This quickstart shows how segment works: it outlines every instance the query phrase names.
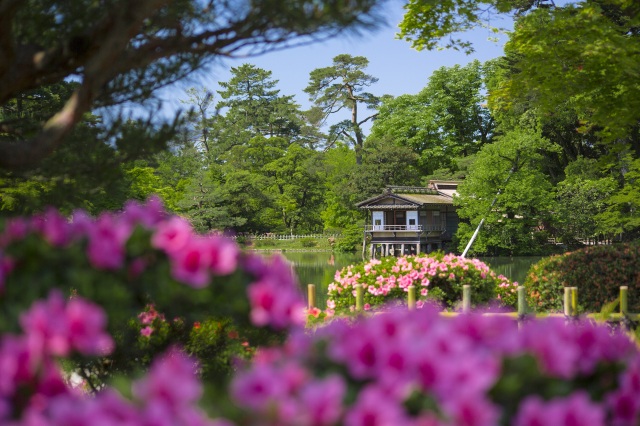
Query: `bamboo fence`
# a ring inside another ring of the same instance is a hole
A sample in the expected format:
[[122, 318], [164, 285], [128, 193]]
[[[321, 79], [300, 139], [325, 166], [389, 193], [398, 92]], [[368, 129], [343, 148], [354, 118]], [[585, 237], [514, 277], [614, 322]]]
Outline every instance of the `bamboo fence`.
[[[508, 316], [521, 321], [531, 317], [564, 317], [568, 319], [575, 319], [579, 316], [578, 309], [578, 287], [564, 287], [563, 313], [535, 313], [529, 310], [527, 304], [525, 287], [520, 285], [517, 289], [518, 300], [516, 312], [486, 312], [481, 314], [489, 316]], [[628, 308], [628, 286], [619, 286], [619, 312], [609, 313], [592, 313], [584, 315], [588, 318], [604, 320], [627, 320], [639, 321], [640, 313], [629, 313]], [[443, 311], [440, 315], [453, 316], [471, 312], [471, 285], [463, 285], [462, 304], [461, 311], [453, 312]], [[356, 301], [355, 310], [359, 312], [364, 310], [364, 286], [356, 283]], [[416, 286], [409, 286], [407, 290], [407, 307], [411, 310], [416, 309]], [[316, 288], [314, 284], [308, 284], [308, 309], [316, 307]]]

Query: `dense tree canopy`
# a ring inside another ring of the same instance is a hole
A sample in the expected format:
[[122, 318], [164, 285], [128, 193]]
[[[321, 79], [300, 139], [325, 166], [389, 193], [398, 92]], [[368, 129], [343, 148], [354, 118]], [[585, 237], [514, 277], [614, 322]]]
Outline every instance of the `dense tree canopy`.
[[484, 65], [476, 60], [465, 66], [443, 67], [435, 71], [429, 79], [427, 86], [416, 95], [403, 95], [396, 98], [384, 100], [372, 128], [372, 136], [389, 138], [395, 145], [409, 147], [418, 155], [422, 173], [430, 176], [440, 169], [452, 171], [457, 170], [456, 159], [474, 154], [485, 144], [491, 141], [495, 124], [486, 104], [486, 80], [491, 77], [493, 66], [491, 62]]
[[[128, 101], [141, 102], [148, 100], [156, 89], [171, 83], [216, 58], [258, 53], [299, 40], [331, 36], [354, 25], [372, 23], [371, 13], [376, 2], [372, 0], [342, 1], [314, 1], [301, 0], [286, 2], [268, 0], [229, 2], [224, 1], [172, 0], [110, 0], [98, 2], [91, 0], [1, 0], [0, 5], [0, 107], [0, 166], [15, 168], [35, 163], [48, 155], [59, 145], [86, 113], [95, 107], [121, 104]], [[72, 78], [79, 83], [70, 95], [62, 100], [62, 106], [47, 117], [40, 126], [26, 133], [4, 106], [17, 102], [28, 92]]]

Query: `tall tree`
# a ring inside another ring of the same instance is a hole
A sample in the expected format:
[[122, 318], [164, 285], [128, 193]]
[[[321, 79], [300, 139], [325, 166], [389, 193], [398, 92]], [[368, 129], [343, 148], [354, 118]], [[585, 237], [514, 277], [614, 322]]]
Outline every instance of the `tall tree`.
[[410, 147], [419, 157], [419, 163], [424, 174], [431, 175], [441, 168], [454, 172], [457, 168], [456, 159], [474, 154], [484, 145], [491, 141], [494, 132], [495, 122], [486, 104], [486, 81], [492, 77], [494, 65], [491, 61], [484, 65], [477, 61], [464, 66], [443, 67], [435, 71], [429, 80], [427, 86], [416, 95], [403, 95], [393, 99], [384, 99], [371, 131], [373, 137], [391, 139], [395, 145]]
[[[245, 143], [250, 138], [259, 135], [270, 137], [278, 136], [292, 139], [300, 134], [302, 123], [302, 114], [292, 96], [285, 96], [280, 94], [280, 90], [276, 88], [278, 81], [272, 78], [272, 72], [257, 67], [251, 64], [245, 64], [231, 69], [232, 78], [228, 81], [219, 83], [223, 90], [218, 91], [222, 99], [217, 105], [218, 109], [227, 109], [224, 118], [219, 121], [218, 125], [226, 129], [226, 133], [235, 134], [235, 144]], [[227, 139], [231, 138], [226, 134]]]
[[17, 168], [40, 161], [59, 146], [85, 113], [96, 107], [119, 105], [127, 101], [142, 102], [150, 99], [156, 89], [166, 86], [217, 58], [260, 53], [269, 49], [289, 45], [297, 39], [303, 41], [331, 36], [355, 25], [373, 22], [371, 13], [377, 0], [333, 1], [299, 0], [291, 2], [264, 0], [245, 2], [182, 0], [113, 0], [105, 1], [83, 0], [1, 0], [0, 5], [0, 107], [34, 89], [71, 78], [79, 82], [78, 87], [65, 99], [61, 108], [50, 115], [39, 128], [27, 134], [20, 133], [13, 121], [0, 118], [0, 166]]
[[375, 117], [375, 113], [362, 118], [359, 114], [359, 105], [369, 109], [377, 107], [380, 101], [378, 97], [364, 90], [379, 80], [364, 72], [369, 62], [367, 58], [360, 56], [352, 56], [345, 53], [334, 57], [332, 66], [313, 70], [310, 74], [310, 81], [304, 92], [309, 94], [311, 99], [322, 112], [325, 119], [330, 115], [345, 109], [350, 110], [351, 118], [332, 126], [331, 133], [334, 139], [341, 137], [352, 143], [355, 149], [357, 165], [362, 163], [362, 152], [364, 145], [364, 136], [361, 126]]
[[553, 218], [553, 225], [556, 234], [566, 245], [572, 245], [582, 239], [596, 238], [603, 235], [611, 236], [620, 229], [609, 229], [607, 222], [603, 217], [607, 207], [606, 201], [617, 191], [618, 185], [615, 179], [611, 176], [601, 172], [596, 160], [580, 157], [568, 165], [565, 172], [565, 179], [556, 185], [556, 199]]
[[[454, 199], [454, 204], [458, 206], [458, 215], [469, 222], [460, 224], [456, 237], [459, 242], [458, 248], [462, 251], [479, 223], [485, 218], [483, 229], [472, 249], [476, 253], [509, 254], [531, 254], [540, 248], [541, 241], [532, 238], [532, 232], [535, 228], [548, 227], [553, 205], [553, 187], [547, 176], [542, 171], [543, 158], [541, 151], [558, 149], [535, 132], [520, 130], [508, 133], [482, 148], [470, 169], [469, 175], [458, 188], [459, 196]], [[542, 232], [534, 236], [545, 236]]]
[[[505, 49], [512, 54], [513, 66], [516, 70], [502, 88], [501, 95], [507, 106], [512, 99], [527, 97], [546, 112], [552, 112], [569, 102], [569, 106], [577, 111], [583, 129], [593, 126], [611, 141], [624, 136], [640, 121], [640, 88], [637, 83], [640, 66], [640, 3], [632, 0], [589, 0], [557, 3], [552, 0], [521, 1], [517, 0], [466, 0], [460, 1], [410, 0], [401, 28], [401, 36], [410, 41], [415, 48], [435, 48], [442, 39], [454, 33], [476, 26], [494, 13], [516, 12], [516, 22]], [[451, 37], [448, 46], [466, 49], [473, 49], [468, 42]]]
[[[212, 145], [210, 139], [210, 119], [211, 109], [214, 103], [213, 93], [204, 87], [199, 88], [194, 87], [187, 89], [188, 100], [181, 100], [181, 103], [188, 105], [192, 107], [187, 121], [190, 125], [183, 133], [183, 138], [190, 141], [201, 150], [209, 154], [212, 150]], [[219, 115], [219, 109], [213, 112], [214, 117]]]

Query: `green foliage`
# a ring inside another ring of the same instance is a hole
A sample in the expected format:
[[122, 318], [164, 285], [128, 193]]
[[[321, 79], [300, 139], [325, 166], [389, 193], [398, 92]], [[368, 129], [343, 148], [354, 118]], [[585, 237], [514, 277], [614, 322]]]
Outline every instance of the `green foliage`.
[[623, 0], [590, 0], [574, 4], [570, 3], [560, 7], [538, 9], [519, 18], [505, 50], [518, 59], [514, 66], [517, 70], [496, 95], [506, 99], [523, 98], [534, 98], [536, 107], [547, 114], [567, 102], [578, 114], [583, 131], [594, 125], [605, 138], [612, 141], [627, 134], [631, 126], [635, 126], [640, 118], [640, 90], [637, 85], [635, 72], [640, 64], [640, 34], [637, 27], [640, 22], [640, 8]]
[[559, 183], [556, 188], [556, 204], [553, 222], [559, 236], [563, 242], [569, 245], [578, 238], [593, 238], [606, 229], [600, 215], [605, 211], [607, 199], [617, 191], [617, 184], [612, 177], [599, 175], [594, 160], [579, 158], [567, 167], [565, 180]]
[[640, 227], [640, 159], [632, 159], [631, 155], [627, 155], [622, 163], [627, 169], [623, 176], [623, 184], [621, 188], [604, 201], [606, 208], [596, 216], [599, 227], [603, 232], [620, 234], [624, 232], [629, 233], [629, 236], [637, 238]]
[[429, 79], [427, 86], [416, 95], [404, 95], [383, 101], [371, 131], [372, 136], [389, 140], [395, 145], [411, 148], [419, 157], [418, 163], [423, 174], [430, 175], [441, 169], [453, 171], [457, 170], [456, 159], [466, 157], [475, 153], [492, 139], [495, 123], [486, 105], [486, 82], [491, 76], [493, 67], [491, 61], [484, 65], [476, 60], [465, 66], [442, 67], [434, 72]]
[[296, 141], [303, 131], [305, 124], [303, 114], [291, 96], [282, 96], [276, 86], [278, 81], [271, 78], [272, 72], [262, 69], [250, 64], [244, 64], [238, 67], [231, 68], [232, 78], [228, 81], [219, 83], [223, 90], [218, 91], [222, 99], [216, 106], [217, 112], [225, 108], [225, 114], [216, 116], [208, 122], [211, 128], [207, 131], [213, 138], [211, 148], [215, 155], [220, 155], [234, 146], [246, 144], [253, 137], [257, 136], [286, 138], [289, 143]]
[[399, 36], [411, 43], [413, 48], [420, 50], [425, 49], [432, 50], [441, 47], [438, 42], [446, 37], [448, 42], [442, 47], [462, 50], [468, 53], [474, 51], [471, 43], [460, 38], [455, 38], [454, 34], [466, 31], [480, 25], [483, 15], [493, 12], [494, 7], [501, 12], [511, 11], [511, 5], [518, 4], [518, 0], [410, 0], [405, 7], [406, 13], [401, 23]]
[[317, 242], [314, 238], [302, 238], [301, 240], [300, 238], [300, 244], [303, 246], [301, 247], [310, 248], [316, 247], [318, 243]]
[[458, 188], [459, 196], [454, 199], [459, 217], [470, 220], [471, 225], [460, 223], [457, 235], [459, 243], [458, 249], [462, 251], [480, 221], [486, 218], [477, 243], [472, 247], [475, 253], [534, 254], [546, 240], [547, 236], [536, 228], [548, 222], [553, 202], [553, 188], [547, 177], [540, 169], [544, 159], [540, 152], [555, 150], [554, 146], [538, 134], [521, 130], [508, 133], [493, 143], [485, 146], [478, 154], [474, 163], [470, 168], [468, 177]]
[[363, 223], [356, 223], [342, 230], [341, 236], [337, 240], [335, 246], [335, 251], [344, 253], [349, 252], [355, 252], [362, 249], [363, 239]]
[[[112, 108], [113, 116], [118, 117], [129, 102], [160, 108], [161, 101], [153, 96], [156, 91], [174, 83], [217, 59], [250, 55], [293, 44], [294, 39], [310, 42], [315, 35], [321, 37], [339, 33], [350, 28], [372, 26], [376, 21], [372, 13], [378, 1], [366, 0], [349, 2], [317, 1], [275, 2], [271, 0], [257, 0], [241, 6], [227, 2], [203, 2], [195, 0], [183, 0], [160, 3], [146, 2], [77, 0], [61, 1], [46, 0], [13, 2], [3, 9], [3, 24], [0, 28], [0, 39], [12, 41], [1, 45], [0, 54], [3, 58], [0, 86], [0, 164], [15, 170], [40, 161], [58, 148], [75, 125], [94, 108]], [[5, 111], [20, 103], [25, 96], [47, 84], [62, 83], [69, 80], [78, 81], [75, 93], [60, 97], [61, 107], [54, 110], [42, 120], [26, 119], [29, 126], [4, 117]], [[153, 118], [157, 118], [157, 110], [150, 110], [146, 130], [154, 129]], [[116, 119], [110, 123], [115, 130], [123, 121]], [[28, 127], [36, 127], [27, 133], [21, 131]]]
[[[116, 349], [107, 359], [95, 358], [76, 358], [74, 367], [92, 373], [84, 379], [92, 380], [96, 389], [116, 374], [129, 374], [138, 370], [153, 358], [154, 354], [176, 343], [186, 345], [194, 355], [205, 355], [203, 372], [215, 382], [224, 381], [231, 370], [231, 357], [246, 351], [238, 346], [238, 338], [249, 342], [250, 347], [277, 339], [277, 334], [255, 331], [245, 314], [250, 307], [244, 291], [251, 278], [244, 271], [237, 271], [230, 275], [217, 277], [214, 284], [200, 290], [176, 281], [171, 274], [169, 261], [164, 253], [151, 247], [149, 230], [137, 227], [127, 242], [125, 259], [122, 267], [108, 270], [96, 268], [87, 258], [87, 242], [83, 240], [64, 246], [52, 246], [39, 235], [33, 234], [3, 250], [3, 262], [13, 258], [12, 271], [5, 277], [0, 300], [0, 329], [3, 333], [18, 331], [20, 314], [35, 300], [46, 298], [51, 289], [60, 289], [66, 296], [78, 295], [100, 304], [109, 314], [108, 330], [116, 342]], [[140, 334], [144, 326], [139, 318], [141, 313], [150, 311], [150, 304], [157, 314], [148, 325], [154, 329], [149, 337]], [[202, 332], [192, 333], [192, 327], [198, 322], [205, 327]], [[239, 337], [230, 338], [227, 334], [236, 331]], [[215, 318], [211, 312], [211, 306], [216, 306]], [[220, 323], [220, 334], [214, 332]]]
[[481, 305], [495, 300], [499, 293], [503, 303], [513, 306], [517, 299], [510, 294], [515, 294], [515, 286], [505, 277], [496, 275], [488, 266], [476, 259], [472, 260], [461, 258], [451, 254], [437, 252], [429, 255], [398, 257], [388, 257], [346, 267], [339, 271], [335, 281], [329, 287], [327, 306], [339, 313], [348, 313], [355, 308], [355, 284], [364, 284], [364, 302], [367, 309], [394, 301], [406, 303], [408, 285], [415, 285], [419, 303], [429, 300], [436, 300], [451, 308], [461, 300], [463, 285], [471, 285], [472, 304]]
[[531, 307], [541, 312], [552, 311], [561, 311], [563, 307], [563, 287], [578, 287], [579, 304], [588, 312], [599, 312], [605, 305], [619, 296], [619, 286], [629, 286], [628, 304], [630, 312], [640, 312], [640, 244], [620, 244], [618, 245], [596, 246], [546, 258], [531, 267], [525, 283]]

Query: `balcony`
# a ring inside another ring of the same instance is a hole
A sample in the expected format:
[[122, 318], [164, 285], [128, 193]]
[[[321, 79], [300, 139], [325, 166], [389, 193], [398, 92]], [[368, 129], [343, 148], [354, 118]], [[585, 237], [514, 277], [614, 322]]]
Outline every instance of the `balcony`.
[[442, 225], [425, 225], [427, 226], [419, 225], [365, 225], [365, 232], [424, 232], [422, 231], [431, 232], [443, 232], [446, 228]]

